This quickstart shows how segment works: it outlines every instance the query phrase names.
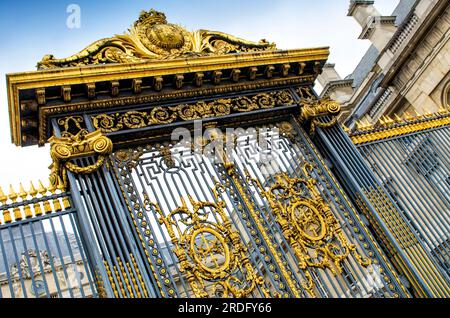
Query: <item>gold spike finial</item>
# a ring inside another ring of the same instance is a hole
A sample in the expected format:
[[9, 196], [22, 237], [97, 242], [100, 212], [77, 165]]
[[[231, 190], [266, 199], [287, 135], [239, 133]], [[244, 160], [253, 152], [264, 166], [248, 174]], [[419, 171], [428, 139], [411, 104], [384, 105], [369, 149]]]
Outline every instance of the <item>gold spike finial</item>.
[[342, 127], [344, 131], [348, 134], [350, 131], [350, 129], [344, 124], [342, 124]]
[[6, 195], [4, 193], [1, 187], [0, 188], [0, 203], [3, 203], [4, 204], [7, 200], [8, 199]]
[[405, 120], [410, 121], [414, 120], [414, 116], [413, 115], [409, 113], [405, 113], [404, 118], [405, 116]]
[[58, 191], [58, 186], [53, 184], [52, 182], [49, 182], [49, 187], [47, 189], [50, 193], [55, 194], [56, 192], [57, 189]]
[[356, 124], [355, 122], [357, 130], [360, 130], [361, 128], [361, 122], [360, 121], [356, 121]]
[[[28, 196], [28, 194], [25, 190], [22, 183], [20, 183], [19, 196], [20, 197], [22, 198], [22, 202], [26, 200]], [[30, 205], [28, 204], [24, 204], [24, 208], [25, 216], [27, 219], [33, 217], [33, 216]], [[20, 217], [21, 219], [21, 214]]]
[[30, 186], [29, 193], [34, 199], [38, 193], [38, 192], [35, 187], [33, 183], [34, 182], [30, 182]]
[[396, 122], [389, 116], [385, 116], [385, 119], [386, 125], [390, 125]]
[[403, 120], [397, 113], [393, 116], [395, 116], [395, 119], [397, 123], [399, 123], [403, 122]]
[[20, 183], [19, 193], [18, 196], [22, 198], [24, 201], [27, 198], [28, 194], [25, 190], [22, 183]]
[[[13, 207], [13, 212], [15, 221], [19, 221], [22, 220], [22, 215], [21, 211], [19, 207], [15, 207], [14, 209]], [[8, 195], [9, 199], [13, 201], [15, 203], [19, 196], [15, 191], [12, 185], [10, 185], [10, 194]]]
[[429, 117], [433, 115], [433, 111], [432, 113], [428, 108], [424, 113], [425, 118], [426, 117]]
[[58, 182], [58, 184], [57, 189], [61, 191], [61, 192], [65, 192], [66, 190], [66, 188], [63, 182], [61, 181], [62, 182]]
[[37, 189], [38, 193], [39, 193], [44, 196], [47, 192], [47, 190], [44, 186], [41, 180], [39, 180], [38, 183], [38, 191]]
[[10, 199], [14, 201], [18, 198], [18, 196], [14, 189], [12, 185], [10, 185], [10, 187], [9, 192], [10, 192], [8, 196], [9, 198]]
[[423, 116], [415, 109], [414, 108], [414, 112], [416, 116], [416, 118], [420, 118]]
[[[35, 210], [35, 215], [38, 216], [42, 215], [44, 212], [41, 207], [41, 206], [39, 202], [37, 202], [33, 204], [34, 212]], [[34, 182], [30, 182], [30, 186], [29, 193], [32, 197], [32, 198], [36, 198], [38, 191], [35, 187], [33, 183]]]

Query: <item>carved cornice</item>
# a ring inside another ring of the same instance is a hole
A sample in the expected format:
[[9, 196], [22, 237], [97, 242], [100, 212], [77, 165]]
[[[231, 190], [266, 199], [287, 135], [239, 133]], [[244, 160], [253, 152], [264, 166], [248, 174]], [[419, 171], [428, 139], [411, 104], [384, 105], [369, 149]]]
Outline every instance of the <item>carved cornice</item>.
[[196, 89], [154, 94], [103, 100], [98, 100], [89, 102], [85, 102], [69, 105], [66, 104], [43, 107], [39, 109], [39, 145], [42, 146], [47, 142], [48, 131], [47, 122], [49, 117], [54, 115], [95, 110], [103, 110], [112, 109], [119, 107], [133, 105], [139, 105], [182, 98], [187, 98], [203, 96], [207, 97], [212, 95], [244, 91], [249, 90], [280, 86], [301, 84], [307, 82], [311, 82], [315, 79], [311, 76], [296, 77], [276, 79], [269, 81], [251, 82], [247, 83], [226, 85], [215, 87]]
[[348, 16], [352, 16], [356, 8], [361, 5], [367, 6], [368, 5], [373, 5], [374, 3], [374, 1], [364, 0], [351, 0], [350, 3], [350, 5], [348, 11]]
[[377, 27], [377, 26], [382, 25], [391, 25], [395, 26], [396, 16], [379, 16], [377, 17], [375, 16], [370, 18], [362, 32], [358, 38], [361, 39], [366, 39], [370, 38]]
[[355, 80], [351, 79], [345, 79], [341, 80], [329, 81], [321, 93], [321, 97], [329, 97], [332, 91], [338, 88], [343, 88], [348, 87], [352, 88], [353, 82]]
[[[45, 144], [48, 137], [46, 128], [48, 115], [59, 114], [70, 112], [100, 109], [175, 98], [182, 98], [216, 94], [283, 85], [293, 85], [314, 81], [322, 63], [326, 60], [329, 54], [328, 48], [281, 51], [268, 51], [231, 55], [211, 56], [159, 61], [150, 63], [114, 64], [13, 74], [7, 75], [9, 107], [12, 141], [17, 145]], [[179, 89], [175, 89], [165, 86], [159, 91], [156, 86], [148, 88], [148, 83], [159, 78], [166, 81], [175, 75], [181, 75], [193, 82]], [[235, 84], [227, 77], [230, 70], [237, 69], [244, 70], [257, 67], [258, 73], [256, 80], [252, 74], [243, 73]], [[25, 133], [22, 124], [25, 115], [27, 119], [36, 121], [39, 128]], [[114, 87], [115, 81], [130, 81], [129, 92], [123, 93], [123, 87], [119, 87], [119, 95], [117, 95], [117, 83]], [[39, 105], [31, 92], [39, 90], [41, 97], [49, 97]], [[95, 91], [109, 85], [111, 91], [109, 97]], [[65, 96], [49, 96], [53, 92], [65, 92]], [[79, 91], [82, 86], [88, 95], [80, 96]], [[68, 94], [78, 94], [76, 98]], [[117, 96], [113, 94], [113, 86]]]

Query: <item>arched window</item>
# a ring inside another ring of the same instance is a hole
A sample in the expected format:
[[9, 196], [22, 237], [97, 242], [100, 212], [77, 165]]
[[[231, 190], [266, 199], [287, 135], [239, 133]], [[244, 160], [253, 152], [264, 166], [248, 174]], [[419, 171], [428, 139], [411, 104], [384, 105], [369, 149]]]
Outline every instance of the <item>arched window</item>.
[[443, 94], [443, 106], [446, 107], [450, 107], [450, 81], [445, 87]]
[[446, 106], [450, 106], [450, 83], [447, 87], [446, 98]]

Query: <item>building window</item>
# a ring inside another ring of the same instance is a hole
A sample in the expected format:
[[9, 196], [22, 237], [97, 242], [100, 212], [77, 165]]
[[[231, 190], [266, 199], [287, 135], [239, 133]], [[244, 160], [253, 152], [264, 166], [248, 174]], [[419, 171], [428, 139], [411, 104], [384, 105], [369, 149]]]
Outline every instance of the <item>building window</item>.
[[442, 100], [444, 108], [445, 107], [450, 107], [450, 81], [445, 87], [443, 94]]
[[446, 94], [447, 98], [446, 102], [446, 106], [450, 106], [450, 85], [449, 83]]
[[418, 138], [416, 143], [412, 144], [410, 140], [406, 143], [412, 147], [405, 162], [417, 171], [416, 172], [428, 178], [439, 168], [440, 164], [438, 160], [438, 155], [436, 151], [432, 141], [427, 137], [423, 138]]

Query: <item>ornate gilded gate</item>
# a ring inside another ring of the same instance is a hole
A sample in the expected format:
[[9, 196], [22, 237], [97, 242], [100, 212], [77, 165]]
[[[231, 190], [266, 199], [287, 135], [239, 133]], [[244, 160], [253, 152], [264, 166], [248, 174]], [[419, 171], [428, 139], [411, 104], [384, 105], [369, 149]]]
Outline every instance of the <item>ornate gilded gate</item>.
[[[217, 128], [206, 131], [207, 138], [193, 138], [193, 145], [189, 142], [162, 141], [116, 151], [113, 155], [114, 169], [128, 203], [139, 239], [156, 280], [160, 297], [398, 297], [406, 292], [397, 278], [391, 275], [389, 267], [362, 223], [324, 165], [307, 135], [293, 116], [288, 115], [268, 124], [258, 125], [227, 135]], [[283, 92], [292, 97], [283, 99], [287, 104], [294, 103], [292, 93]], [[270, 94], [262, 93], [260, 97], [270, 98]], [[231, 149], [228, 154], [221, 147]]]
[[[113, 297], [410, 297], [412, 290], [405, 286], [419, 276], [387, 230], [381, 234], [375, 224], [385, 230], [382, 220], [377, 219], [377, 207], [370, 204], [358, 205], [358, 198], [368, 201], [351, 175], [343, 178], [353, 166], [332, 164], [357, 151], [342, 129], [336, 125], [340, 106], [331, 100], [319, 100], [312, 88], [329, 54], [328, 48], [282, 51], [266, 41], [250, 42], [223, 33], [203, 30], [189, 32], [178, 26], [168, 23], [164, 14], [153, 11], [143, 13], [128, 34], [99, 41], [66, 60], [47, 56], [38, 64], [41, 71], [8, 76], [12, 141], [21, 146], [50, 143], [53, 162], [50, 177], [52, 188], [69, 189], [90, 268], [96, 273], [98, 295]], [[371, 174], [367, 167], [358, 166], [354, 178]], [[386, 255], [387, 247], [395, 251], [395, 269]], [[434, 295], [425, 289], [416, 295], [425, 297]], [[385, 192], [380, 190], [385, 205], [390, 202]], [[411, 275], [399, 276], [399, 269]]]

